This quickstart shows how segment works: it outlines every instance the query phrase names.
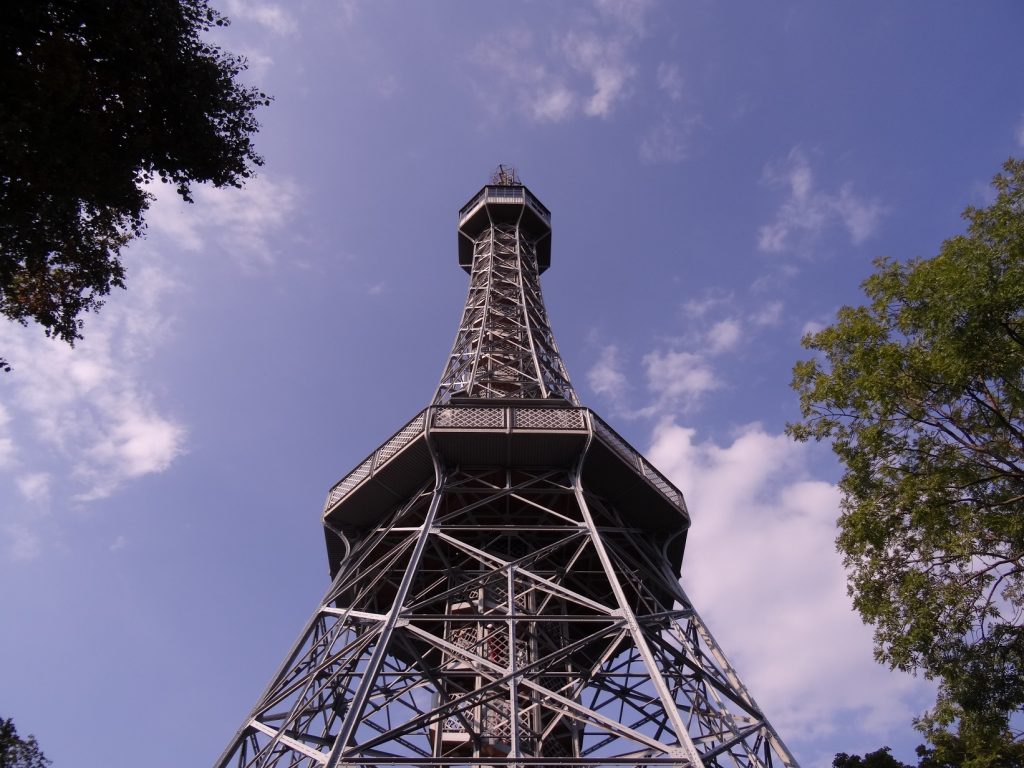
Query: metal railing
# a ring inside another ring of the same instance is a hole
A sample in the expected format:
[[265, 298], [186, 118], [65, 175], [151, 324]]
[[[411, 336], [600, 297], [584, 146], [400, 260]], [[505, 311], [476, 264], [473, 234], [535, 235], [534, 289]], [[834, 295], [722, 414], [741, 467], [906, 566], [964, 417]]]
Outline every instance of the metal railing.
[[526, 187], [518, 186], [508, 186], [486, 185], [476, 195], [459, 210], [458, 217], [460, 222], [482, 202], [511, 203], [526, 202], [544, 222], [550, 225], [550, 212]]
[[675, 506], [689, 514], [683, 494], [659, 471], [595, 413], [583, 408], [566, 408], [522, 407], [510, 403], [491, 406], [432, 406], [422, 411], [330, 489], [324, 508], [325, 514], [425, 431], [428, 417], [432, 429], [466, 430], [535, 431], [542, 430], [580, 432], [587, 430], [584, 413], [589, 413], [596, 437]]

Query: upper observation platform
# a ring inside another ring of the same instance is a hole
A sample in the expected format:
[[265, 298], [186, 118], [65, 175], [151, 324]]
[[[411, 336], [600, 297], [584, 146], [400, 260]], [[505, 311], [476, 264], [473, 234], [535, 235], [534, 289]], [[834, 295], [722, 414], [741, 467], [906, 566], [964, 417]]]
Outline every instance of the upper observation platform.
[[486, 185], [459, 210], [458, 239], [459, 264], [467, 272], [471, 271], [475, 243], [483, 231], [496, 224], [514, 224], [535, 243], [539, 271], [543, 272], [550, 266], [551, 252], [551, 213], [526, 186], [518, 182], [512, 174], [499, 179], [502, 183], [493, 183]]

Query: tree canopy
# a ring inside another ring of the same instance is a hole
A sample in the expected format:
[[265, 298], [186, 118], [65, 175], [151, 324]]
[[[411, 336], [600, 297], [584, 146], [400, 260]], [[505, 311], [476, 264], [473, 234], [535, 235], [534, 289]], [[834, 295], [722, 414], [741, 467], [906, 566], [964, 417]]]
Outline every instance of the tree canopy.
[[47, 768], [50, 762], [41, 751], [34, 736], [30, 735], [24, 738], [18, 736], [16, 727], [12, 719], [0, 719], [0, 768]]
[[0, 32], [0, 240], [0, 312], [17, 322], [37, 321], [48, 334], [72, 343], [80, 336], [82, 313], [98, 308], [112, 288], [124, 286], [124, 271], [119, 255], [124, 245], [143, 231], [143, 216], [151, 199], [145, 185], [156, 179], [171, 182], [186, 201], [192, 183], [240, 186], [262, 162], [251, 141], [259, 126], [253, 112], [270, 101], [260, 90], [237, 83], [246, 61], [204, 40], [203, 33], [228, 21], [203, 0], [16, 0], [6, 5]]
[[846, 753], [837, 753], [832, 763], [832, 768], [914, 768], [898, 760], [891, 755], [890, 747], [883, 747], [873, 752], [867, 753], [862, 757], [858, 755], [850, 755]]
[[818, 354], [795, 365], [793, 386], [799, 393], [803, 419], [789, 428], [797, 439], [829, 439], [844, 467], [838, 546], [848, 570], [850, 592], [863, 619], [874, 625], [877, 658], [901, 670], [918, 671], [940, 682], [938, 702], [917, 724], [936, 747], [936, 758], [960, 749], [967, 767], [1014, 765], [1024, 758], [1020, 722], [1024, 699], [1024, 317], [1024, 161], [1010, 159], [994, 179], [995, 201], [986, 208], [966, 208], [967, 233], [946, 240], [935, 257], [901, 263], [884, 259], [876, 262], [877, 271], [862, 284], [868, 304], [840, 309], [835, 325], [803, 338], [804, 346]]

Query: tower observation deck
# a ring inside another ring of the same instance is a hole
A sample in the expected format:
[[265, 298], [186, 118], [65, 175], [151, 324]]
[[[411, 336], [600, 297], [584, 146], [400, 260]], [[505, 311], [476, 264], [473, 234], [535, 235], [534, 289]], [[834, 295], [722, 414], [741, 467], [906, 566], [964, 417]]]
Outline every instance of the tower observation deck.
[[592, 410], [580, 406], [556, 346], [541, 295], [540, 276], [551, 260], [551, 214], [508, 168], [498, 172], [458, 213], [458, 258], [471, 279], [465, 307], [433, 401], [331, 488], [322, 514], [332, 584], [272, 681], [216, 763], [217, 768], [308, 766], [643, 766], [796, 767], [796, 762], [738, 677], [678, 583], [690, 518], [682, 493]]

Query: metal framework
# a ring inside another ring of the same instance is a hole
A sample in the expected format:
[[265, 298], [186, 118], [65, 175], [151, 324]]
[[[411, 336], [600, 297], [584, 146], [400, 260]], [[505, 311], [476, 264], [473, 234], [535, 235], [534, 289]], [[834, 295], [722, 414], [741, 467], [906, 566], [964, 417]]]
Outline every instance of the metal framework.
[[468, 251], [471, 282], [465, 312], [434, 401], [331, 489], [323, 515], [333, 582], [293, 649], [215, 766], [219, 768], [345, 766], [662, 766], [796, 767], [795, 761], [731, 667], [677, 581], [690, 517], [681, 493], [595, 414], [578, 406], [546, 319], [538, 281], [550, 243], [549, 213], [513, 176], [485, 188], [460, 212], [460, 255]]
[[[463, 212], [460, 232], [473, 242], [469, 292], [458, 331], [435, 397], [435, 402], [446, 402], [454, 397], [503, 398], [563, 398], [576, 405], [577, 400], [558, 352], [542, 298], [539, 277], [542, 266], [537, 253], [537, 241], [551, 237], [547, 222], [535, 216], [523, 220], [527, 212], [550, 215], [523, 186], [489, 186]], [[487, 225], [480, 234], [470, 234], [475, 212], [478, 222]], [[509, 208], [517, 214], [509, 221]], [[481, 209], [486, 216], [486, 223], [479, 214]]]

